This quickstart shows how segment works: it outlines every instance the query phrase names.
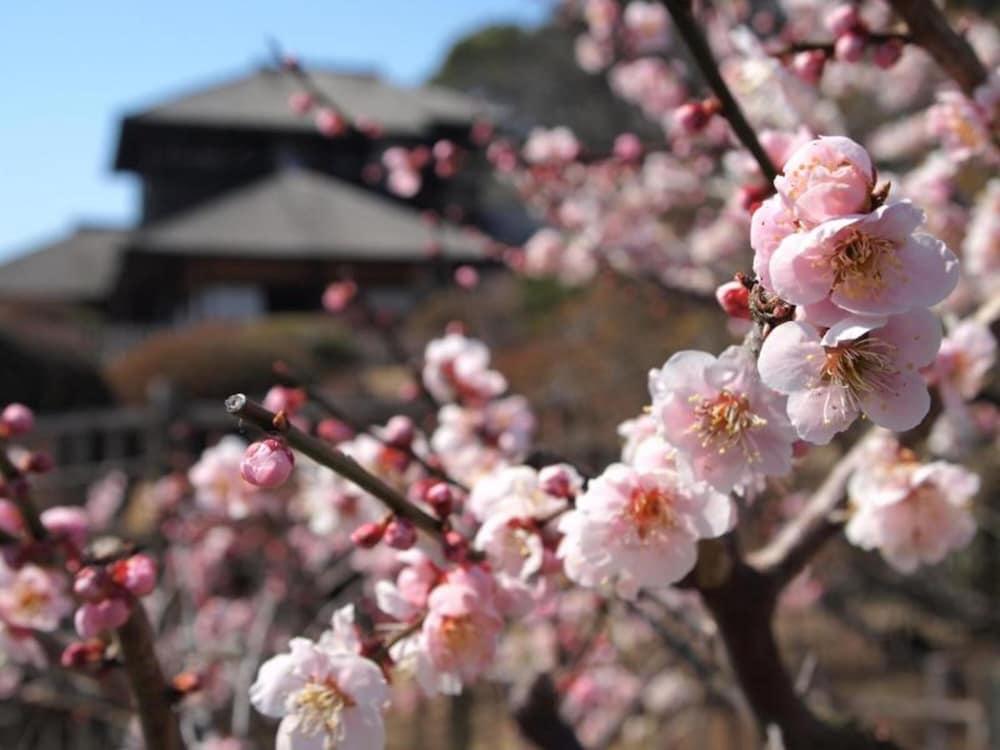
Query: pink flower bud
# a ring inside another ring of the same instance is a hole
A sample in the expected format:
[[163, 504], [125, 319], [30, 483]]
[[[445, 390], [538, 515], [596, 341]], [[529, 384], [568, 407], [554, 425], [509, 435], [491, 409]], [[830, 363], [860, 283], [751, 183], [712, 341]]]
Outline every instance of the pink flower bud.
[[708, 123], [710, 118], [708, 113], [701, 102], [690, 101], [677, 108], [675, 115], [676, 121], [685, 132], [691, 134], [701, 131]]
[[479, 274], [474, 267], [467, 265], [462, 265], [457, 268], [454, 273], [454, 278], [457, 285], [465, 289], [471, 289], [476, 287], [479, 282]]
[[857, 62], [862, 58], [864, 51], [867, 39], [864, 34], [854, 31], [850, 31], [837, 38], [834, 47], [834, 52], [836, 59], [846, 62]]
[[403, 415], [396, 415], [389, 419], [384, 430], [384, 439], [392, 446], [398, 448], [408, 448], [412, 443], [416, 433], [416, 429], [412, 419]]
[[124, 560], [117, 561], [112, 567], [112, 577], [114, 581], [134, 595], [139, 597], [148, 595], [155, 589], [157, 578], [157, 564], [153, 559], [144, 554], [136, 554]]
[[749, 298], [749, 290], [741, 281], [733, 280], [719, 286], [716, 291], [716, 298], [721, 308], [731, 317], [741, 319], [750, 319]]
[[576, 495], [578, 487], [578, 475], [574, 476], [575, 472], [566, 464], [557, 464], [544, 467], [538, 473], [539, 485], [543, 492], [554, 497], [563, 498], [570, 498]]
[[445, 558], [451, 562], [456, 563], [460, 563], [467, 560], [469, 549], [468, 540], [455, 530], [449, 530], [444, 534], [443, 549]]
[[824, 20], [827, 28], [834, 37], [838, 37], [861, 26], [861, 20], [857, 8], [851, 4], [843, 4], [835, 7], [827, 14]]
[[454, 503], [454, 494], [450, 486], [443, 482], [438, 482], [430, 487], [425, 494], [424, 499], [431, 507], [439, 518], [443, 519], [450, 515], [452, 511]]
[[358, 290], [357, 284], [352, 281], [332, 282], [324, 292], [322, 298], [322, 304], [325, 310], [332, 313], [339, 313], [346, 309], [357, 294]]
[[806, 83], [815, 85], [821, 79], [826, 60], [826, 54], [821, 50], [806, 50], [795, 54], [792, 58], [790, 67], [793, 73]]
[[98, 638], [85, 641], [74, 641], [67, 645], [60, 657], [60, 663], [65, 668], [80, 668], [92, 664], [100, 663], [104, 659], [105, 643]]
[[307, 400], [307, 394], [303, 389], [280, 386], [273, 386], [265, 395], [262, 405], [267, 409], [274, 412], [284, 412], [287, 417], [292, 417], [303, 407]]
[[450, 160], [455, 158], [457, 154], [457, 148], [453, 142], [444, 139], [434, 143], [432, 151], [433, 157], [438, 160]]
[[336, 137], [345, 133], [347, 129], [347, 122], [341, 114], [330, 108], [326, 107], [320, 107], [315, 114], [315, 123], [318, 131], [323, 135], [329, 137]]
[[409, 519], [403, 518], [395, 518], [386, 528], [383, 539], [386, 544], [391, 547], [400, 550], [405, 550], [410, 548], [417, 542], [417, 535], [415, 526]]
[[378, 138], [382, 136], [384, 132], [383, 126], [371, 117], [363, 115], [358, 115], [355, 119], [355, 125], [357, 129], [370, 138]]
[[268, 438], [252, 444], [248, 447], [240, 464], [240, 472], [243, 479], [249, 483], [258, 487], [269, 488], [277, 487], [287, 481], [292, 472], [294, 465], [294, 455], [282, 441], [274, 438]]
[[352, 541], [356, 546], [368, 549], [375, 547], [382, 539], [385, 533], [387, 526], [386, 520], [377, 522], [368, 522], [361, 525], [350, 535]]
[[83, 638], [91, 638], [105, 631], [119, 627], [127, 621], [130, 614], [129, 605], [122, 599], [118, 597], [105, 599], [95, 603], [85, 603], [78, 608], [74, 617], [74, 622], [77, 633]]
[[54, 468], [55, 462], [49, 453], [42, 451], [37, 451], [29, 453], [23, 463], [23, 471], [26, 473], [43, 474], [49, 472]]
[[8, 436], [17, 436], [31, 431], [34, 427], [35, 422], [33, 413], [31, 409], [24, 405], [19, 403], [11, 403], [5, 407], [0, 416], [0, 435], [5, 431]]
[[328, 418], [319, 422], [316, 428], [316, 433], [322, 439], [328, 442], [336, 444], [349, 439], [354, 436], [354, 432], [352, 428], [345, 423], [337, 419], [332, 418]]
[[643, 147], [641, 141], [638, 136], [633, 133], [627, 132], [617, 136], [614, 142], [613, 151], [615, 156], [623, 161], [635, 161], [639, 159], [643, 152]]
[[79, 570], [74, 577], [73, 586], [73, 591], [75, 595], [84, 601], [94, 603], [105, 599], [108, 595], [110, 590], [108, 577], [102, 568], [87, 566]]
[[289, 106], [291, 110], [297, 114], [302, 115], [306, 114], [314, 106], [314, 99], [308, 92], [294, 92], [289, 98]]
[[[12, 536], [20, 536], [24, 529], [24, 523], [23, 518], [16, 504], [6, 499], [0, 499], [0, 530]], [[6, 494], [4, 483], [0, 480], [0, 494]]]
[[84, 509], [80, 507], [62, 506], [57, 506], [47, 509], [40, 514], [40, 520], [52, 536], [69, 542], [79, 549], [85, 545], [89, 531], [89, 519]]
[[904, 45], [902, 41], [898, 39], [891, 39], [877, 46], [873, 54], [873, 60], [875, 64], [884, 69], [890, 68], [896, 64], [902, 55]]

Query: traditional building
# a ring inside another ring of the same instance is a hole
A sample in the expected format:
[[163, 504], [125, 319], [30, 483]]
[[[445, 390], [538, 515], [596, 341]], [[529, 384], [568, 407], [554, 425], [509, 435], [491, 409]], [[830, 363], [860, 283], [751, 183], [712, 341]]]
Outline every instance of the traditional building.
[[473, 225], [494, 233], [498, 228], [482, 205], [477, 179], [442, 180], [428, 174], [418, 195], [405, 203], [363, 179], [364, 167], [377, 162], [388, 145], [431, 145], [441, 138], [467, 144], [471, 127], [483, 107], [473, 99], [436, 87], [409, 89], [391, 86], [373, 76], [310, 70], [310, 83], [351, 122], [365, 119], [379, 124], [381, 133], [373, 138], [353, 130], [338, 138], [321, 135], [310, 116], [292, 112], [288, 99], [303, 87], [296, 73], [266, 67], [251, 74], [179, 96], [123, 119], [113, 167], [136, 175], [141, 185], [140, 222], [132, 229], [81, 227], [73, 235], [0, 265], [0, 302], [21, 306], [84, 305], [98, 311], [112, 326], [150, 328], [218, 317], [241, 318], [278, 311], [316, 308], [323, 287], [335, 278], [352, 277], [388, 302], [402, 304], [449, 276], [458, 263], [488, 263], [485, 235], [447, 223], [427, 223], [422, 211], [460, 213]]

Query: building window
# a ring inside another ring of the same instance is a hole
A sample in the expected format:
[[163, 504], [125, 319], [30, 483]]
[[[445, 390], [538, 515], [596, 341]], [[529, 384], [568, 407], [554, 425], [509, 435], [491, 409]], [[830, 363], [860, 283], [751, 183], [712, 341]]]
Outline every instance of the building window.
[[175, 322], [188, 323], [211, 319], [238, 320], [252, 319], [262, 315], [267, 311], [266, 295], [261, 287], [250, 284], [215, 284], [195, 290], [185, 304], [176, 311]]

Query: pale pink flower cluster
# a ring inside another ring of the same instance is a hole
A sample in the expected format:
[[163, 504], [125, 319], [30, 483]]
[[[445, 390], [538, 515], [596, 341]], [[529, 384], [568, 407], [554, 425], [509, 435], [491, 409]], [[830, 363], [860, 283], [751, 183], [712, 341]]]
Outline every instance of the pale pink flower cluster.
[[963, 245], [963, 259], [966, 264], [969, 277], [982, 288], [985, 296], [1000, 293], [1000, 178], [992, 178], [977, 200]]
[[490, 368], [490, 351], [484, 343], [457, 333], [450, 333], [441, 338], [430, 341], [425, 349], [422, 375], [424, 386], [440, 402], [456, 401], [477, 404], [488, 401], [502, 394], [507, 389], [507, 383], [502, 374]]
[[968, 98], [960, 92], [951, 90], [942, 91], [937, 94], [937, 103], [927, 111], [927, 128], [932, 138], [939, 139], [954, 158], [961, 160], [979, 158], [990, 164], [1000, 164], [1000, 152], [994, 140], [994, 132], [1000, 117], [1000, 73], [994, 72], [989, 79], [975, 90], [973, 98]]
[[892, 202], [872, 208], [876, 174], [866, 150], [844, 137], [829, 137], [808, 142], [791, 155], [775, 185], [779, 193], [766, 201], [752, 216], [751, 241], [755, 251], [754, 266], [761, 284], [787, 302], [798, 306], [798, 321], [784, 323], [766, 337], [758, 360], [761, 377], [768, 386], [788, 396], [788, 415], [802, 439], [823, 444], [863, 412], [877, 424], [896, 430], [911, 429], [925, 417], [930, 401], [917, 370], [933, 361], [940, 341], [940, 326], [926, 308], [943, 301], [958, 282], [958, 261], [944, 243], [930, 235], [913, 232], [923, 222], [923, 213], [907, 201]]
[[652, 401], [652, 416], [656, 420], [660, 435], [677, 451], [677, 458], [700, 481], [706, 482], [721, 492], [753, 490], [766, 476], [782, 476], [791, 469], [792, 450], [795, 434], [785, 414], [785, 398], [762, 383], [752, 356], [744, 347], [730, 347], [717, 358], [705, 352], [681, 351], [672, 356], [661, 369], [650, 371], [649, 384]]
[[266, 716], [281, 719], [275, 747], [290, 750], [376, 750], [385, 746], [383, 712], [388, 703], [389, 689], [382, 671], [377, 664], [359, 655], [360, 644], [353, 630], [353, 611], [349, 608], [335, 613], [331, 629], [324, 632], [318, 641], [294, 637], [289, 644], [289, 652], [272, 657], [262, 665], [250, 690], [250, 699], [255, 708]]
[[969, 505], [979, 489], [979, 477], [961, 466], [941, 461], [923, 464], [908, 450], [899, 447], [890, 436], [879, 436], [879, 444], [872, 449], [866, 462], [852, 475], [848, 488], [853, 514], [846, 528], [847, 540], [865, 549], [877, 549], [891, 566], [910, 574], [921, 565], [931, 565], [941, 562], [949, 552], [966, 546], [975, 534], [976, 525]]
[[559, 165], [571, 162], [579, 155], [581, 146], [578, 140], [571, 130], [563, 125], [550, 129], [536, 128], [531, 131], [522, 150], [523, 156], [528, 163], [535, 165]]
[[697, 543], [699, 539], [716, 537], [728, 531], [734, 523], [734, 508], [728, 497], [702, 483], [692, 481], [669, 469], [641, 471], [624, 464], [614, 464], [589, 483], [585, 492], [577, 498], [575, 509], [561, 517], [559, 527], [564, 536], [558, 549], [568, 577], [579, 585], [590, 587], [613, 585], [618, 595], [633, 599], [641, 588], [659, 588], [675, 583], [692, 570], [697, 558]]
[[57, 629], [62, 619], [72, 611], [73, 603], [68, 594], [66, 576], [60, 572], [29, 563], [16, 568], [9, 567], [0, 557], [0, 621], [11, 627], [50, 632]]

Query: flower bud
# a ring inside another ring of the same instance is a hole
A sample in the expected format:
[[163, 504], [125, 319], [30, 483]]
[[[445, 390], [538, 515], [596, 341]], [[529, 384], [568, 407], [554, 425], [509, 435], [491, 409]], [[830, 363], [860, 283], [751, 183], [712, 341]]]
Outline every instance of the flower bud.
[[86, 543], [89, 530], [89, 520], [85, 511], [81, 507], [61, 506], [56, 506], [47, 509], [40, 514], [41, 522], [53, 537], [66, 540], [79, 549], [83, 548]]
[[702, 102], [691, 101], [684, 104], [677, 108], [675, 115], [675, 120], [684, 131], [690, 134], [698, 132], [704, 128], [708, 123], [710, 117]]
[[409, 519], [403, 518], [394, 518], [387, 526], [382, 540], [389, 546], [395, 549], [404, 550], [411, 548], [417, 542], [417, 535], [415, 526]]
[[34, 427], [35, 422], [33, 413], [31, 409], [24, 405], [19, 403], [11, 403], [6, 406], [0, 414], [0, 435], [4, 432], [10, 437], [21, 435], [31, 431]]
[[323, 294], [322, 299], [322, 304], [325, 310], [331, 313], [339, 313], [346, 309], [357, 294], [358, 290], [357, 284], [353, 281], [340, 281], [329, 284]]
[[543, 492], [555, 497], [568, 499], [574, 497], [580, 489], [581, 479], [578, 473], [569, 464], [555, 464], [541, 468], [538, 475], [539, 485]]
[[843, 4], [835, 7], [827, 14], [824, 20], [826, 27], [834, 37], [838, 37], [861, 26], [861, 20], [857, 8], [852, 4]]
[[337, 419], [332, 418], [328, 418], [319, 422], [316, 427], [316, 433], [322, 439], [333, 444], [337, 444], [347, 440], [354, 436], [354, 431], [345, 423]]
[[631, 132], [627, 132], [618, 135], [615, 139], [613, 148], [613, 152], [616, 157], [623, 161], [636, 161], [642, 156], [643, 150], [642, 144], [638, 136]]
[[146, 596], [154, 590], [157, 580], [157, 564], [152, 558], [144, 554], [136, 554], [124, 560], [118, 561], [112, 565], [112, 577], [115, 582], [137, 597]]
[[73, 593], [85, 602], [95, 603], [106, 598], [109, 592], [109, 581], [104, 569], [92, 566], [86, 566], [79, 570], [74, 577], [73, 586]]
[[388, 444], [396, 448], [404, 449], [409, 448], [412, 444], [416, 433], [416, 429], [412, 419], [403, 415], [396, 415], [389, 419], [384, 430], [384, 438]]
[[61, 654], [60, 663], [65, 668], [81, 668], [91, 664], [96, 664], [103, 661], [105, 649], [105, 643], [99, 639], [91, 639], [84, 641], [75, 641], [68, 644]]
[[74, 623], [78, 634], [83, 638], [91, 638], [105, 631], [119, 627], [127, 621], [130, 614], [130, 609], [128, 605], [123, 599], [115, 597], [104, 599], [95, 603], [85, 603], [78, 608], [74, 617]]
[[26, 473], [43, 474], [49, 472], [54, 468], [55, 462], [49, 453], [42, 451], [35, 451], [28, 454], [22, 464], [22, 470]]
[[289, 98], [289, 106], [292, 111], [299, 115], [303, 115], [313, 108], [314, 102], [313, 96], [306, 92], [294, 92]]
[[318, 131], [323, 135], [329, 137], [336, 137], [345, 133], [347, 129], [347, 122], [341, 114], [330, 108], [326, 107], [320, 107], [315, 114], [315, 123]]
[[902, 41], [898, 39], [891, 39], [877, 46], [873, 54], [873, 60], [875, 64], [884, 69], [890, 68], [896, 64], [902, 55], [904, 45]]
[[304, 406], [308, 398], [304, 389], [298, 388], [289, 388], [284, 386], [276, 385], [269, 389], [262, 403], [265, 408], [275, 413], [284, 412], [287, 417], [291, 418]]
[[454, 502], [454, 494], [450, 486], [446, 483], [442, 482], [438, 482], [430, 487], [425, 494], [424, 499], [431, 507], [439, 518], [443, 519], [450, 515], [452, 511]]
[[790, 67], [793, 73], [802, 80], [807, 83], [814, 85], [818, 83], [822, 75], [826, 60], [826, 54], [821, 50], [807, 50], [796, 53], [792, 58]]
[[449, 530], [444, 534], [443, 547], [444, 556], [447, 560], [454, 563], [460, 563], [467, 560], [469, 549], [468, 540], [458, 532], [454, 530]]
[[253, 485], [265, 488], [274, 488], [286, 482], [292, 472], [294, 465], [294, 455], [282, 441], [274, 438], [269, 438], [252, 444], [248, 447], [240, 464], [240, 472], [243, 479]]
[[837, 38], [834, 47], [834, 52], [836, 59], [846, 62], [857, 62], [862, 58], [866, 44], [867, 39], [865, 35], [856, 31], [850, 31]]
[[477, 286], [479, 282], [479, 273], [474, 267], [467, 265], [462, 265], [457, 268], [454, 273], [454, 279], [457, 285], [464, 289], [471, 289]]
[[740, 280], [732, 280], [719, 286], [716, 291], [716, 298], [720, 306], [730, 317], [749, 320], [751, 316], [749, 306], [749, 290]]
[[368, 522], [358, 527], [350, 536], [351, 540], [356, 546], [368, 549], [375, 547], [382, 539], [385, 533], [388, 523], [384, 520], [377, 522]]

